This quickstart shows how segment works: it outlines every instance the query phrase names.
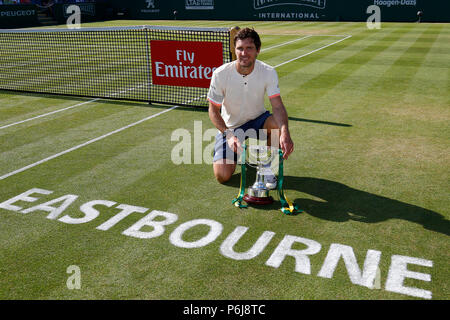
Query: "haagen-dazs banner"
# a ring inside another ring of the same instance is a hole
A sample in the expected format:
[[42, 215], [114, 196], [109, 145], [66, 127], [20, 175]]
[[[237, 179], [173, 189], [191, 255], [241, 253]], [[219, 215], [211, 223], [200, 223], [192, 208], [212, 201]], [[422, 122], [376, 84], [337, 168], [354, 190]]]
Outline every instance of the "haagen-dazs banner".
[[155, 85], [163, 85], [208, 88], [214, 70], [223, 64], [223, 50], [221, 42], [175, 41], [155, 40], [150, 41], [152, 66], [152, 83]]
[[255, 11], [254, 16], [259, 20], [314, 20], [325, 20], [326, 14], [325, 10], [327, 5], [327, 0], [253, 0], [253, 8]]

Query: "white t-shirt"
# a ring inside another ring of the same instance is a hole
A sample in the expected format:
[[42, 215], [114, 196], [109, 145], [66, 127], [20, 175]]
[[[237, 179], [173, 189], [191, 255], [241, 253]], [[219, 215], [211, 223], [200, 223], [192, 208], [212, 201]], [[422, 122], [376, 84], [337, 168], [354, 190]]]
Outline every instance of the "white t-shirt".
[[249, 75], [245, 76], [237, 72], [236, 65], [236, 61], [225, 64], [215, 70], [213, 74], [207, 98], [213, 104], [221, 107], [221, 115], [225, 123], [228, 128], [236, 128], [247, 122], [256, 118], [265, 112], [264, 99], [266, 93], [271, 98], [280, 95], [278, 83], [278, 77], [274, 68], [256, 59], [254, 69]]

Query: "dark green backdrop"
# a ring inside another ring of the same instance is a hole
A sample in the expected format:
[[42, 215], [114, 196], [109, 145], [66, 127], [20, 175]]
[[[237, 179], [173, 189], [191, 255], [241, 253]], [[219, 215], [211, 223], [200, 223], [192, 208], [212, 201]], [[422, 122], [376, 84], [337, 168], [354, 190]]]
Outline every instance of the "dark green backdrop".
[[[152, 20], [156, 19], [209, 20], [301, 21], [366, 21], [371, 14], [366, 13], [369, 5], [378, 5], [381, 10], [381, 22], [395, 21], [402, 22], [417, 22], [417, 11], [423, 11], [422, 22], [450, 22], [450, 0], [132, 0], [118, 0], [100, 1], [96, 3], [80, 3], [83, 22], [123, 18], [128, 19], [143, 19]], [[0, 28], [10, 28], [36, 26], [40, 24], [38, 18], [39, 7], [32, 5], [0, 5]], [[68, 15], [64, 12], [68, 5], [58, 4], [52, 8], [53, 16], [58, 23], [65, 24]]]
[[368, 6], [376, 4], [381, 8], [381, 21], [397, 21], [412, 22], [417, 21], [417, 11], [423, 11], [422, 22], [450, 22], [450, 0], [444, 0], [137, 0], [133, 1], [119, 0], [110, 1], [116, 10], [126, 9], [127, 17], [133, 19], [173, 19], [194, 20], [198, 19], [219, 20], [243, 20], [318, 21], [366, 21], [370, 14], [366, 14]]

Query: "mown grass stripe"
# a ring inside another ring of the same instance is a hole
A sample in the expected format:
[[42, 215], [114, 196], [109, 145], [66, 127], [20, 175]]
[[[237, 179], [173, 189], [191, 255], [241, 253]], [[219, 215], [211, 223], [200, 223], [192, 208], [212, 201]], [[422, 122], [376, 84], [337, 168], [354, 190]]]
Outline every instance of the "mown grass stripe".
[[56, 110], [43, 114], [36, 116], [12, 123], [8, 124], [9, 125], [0, 126], [0, 130], [13, 126], [20, 124], [37, 119], [51, 115], [77, 107], [83, 105], [100, 100], [98, 99], [92, 99], [92, 100], [84, 102], [79, 103], [71, 106]]
[[262, 52], [257, 58], [272, 66], [289, 61], [294, 61], [292, 59], [297, 57], [302, 54], [308, 54], [324, 45], [331, 43], [328, 39], [324, 39], [316, 37], [309, 37], [298, 43], [292, 43], [287, 45], [283, 47], [276, 48], [267, 52]]
[[309, 35], [307, 35], [296, 39], [274, 45], [261, 49], [261, 53], [276, 48], [290, 44], [294, 43], [295, 42], [303, 40], [308, 38], [312, 36]]
[[309, 55], [336, 44], [341, 42], [350, 38], [352, 36], [346, 36], [345, 38], [338, 40], [326, 45], [307, 53], [303, 54], [299, 56], [284, 62], [276, 65], [274, 68], [277, 68], [289, 63], [297, 60]]
[[90, 109], [83, 110], [79, 109], [66, 113], [60, 114], [55, 118], [47, 119], [41, 119], [41, 121], [34, 123], [30, 123], [25, 127], [11, 129], [0, 137], [2, 153], [0, 159], [1, 166], [4, 171], [31, 162], [36, 161], [36, 157], [42, 158], [43, 147], [44, 145], [47, 153], [55, 152], [63, 146], [71, 146], [75, 142], [81, 142], [90, 137], [100, 134], [103, 130], [116, 127], [118, 123], [127, 123], [121, 119], [127, 117], [132, 117], [131, 109], [116, 107], [100, 106], [94, 110]]
[[[309, 56], [304, 60], [297, 61], [290, 65], [289, 72], [283, 72], [283, 68], [279, 69], [281, 86], [283, 97], [289, 102], [291, 93], [294, 93], [300, 90], [304, 94], [302, 100], [305, 102], [311, 98], [310, 93], [305, 95], [308, 85], [312, 81], [317, 82], [317, 78], [335, 75], [329, 71], [343, 61], [351, 61], [348, 57], [352, 56], [355, 57], [358, 53], [351, 49], [358, 44], [361, 44], [361, 48], [367, 48], [374, 39], [379, 42], [378, 35], [379, 34], [373, 33], [366, 38], [360, 37], [353, 37], [344, 42], [339, 45], [339, 50], [327, 50], [318, 52], [314, 55]], [[300, 72], [302, 75], [299, 82], [298, 76]], [[317, 85], [321, 88], [321, 83]]]
[[76, 150], [85, 146], [93, 143], [108, 137], [112, 135], [120, 132], [129, 128], [140, 124], [146, 121], [177, 108], [179, 106], [175, 106], [170, 108], [135, 122], [121, 128], [115, 130], [103, 135], [85, 142], [83, 143], [58, 153], [36, 162], [16, 170], [5, 174], [0, 176], [0, 180], [3, 180], [9, 177], [22, 172], [39, 165]]
[[[308, 99], [308, 104], [313, 105], [318, 99], [326, 99], [330, 95], [334, 96], [334, 89], [364, 66], [370, 66], [371, 61], [375, 59], [382, 53], [389, 50], [390, 46], [394, 43], [390, 42], [385, 42], [383, 38], [372, 42], [367, 42], [367, 46], [355, 52], [354, 54], [339, 62], [325, 72], [320, 74], [316, 77], [303, 84], [304, 90], [312, 89], [321, 87], [321, 95], [316, 95], [315, 98]], [[398, 33], [396, 41], [401, 40], [402, 35]], [[367, 77], [367, 81], [371, 81], [370, 77]], [[365, 84], [364, 88], [368, 88]], [[358, 95], [360, 92], [358, 88]]]

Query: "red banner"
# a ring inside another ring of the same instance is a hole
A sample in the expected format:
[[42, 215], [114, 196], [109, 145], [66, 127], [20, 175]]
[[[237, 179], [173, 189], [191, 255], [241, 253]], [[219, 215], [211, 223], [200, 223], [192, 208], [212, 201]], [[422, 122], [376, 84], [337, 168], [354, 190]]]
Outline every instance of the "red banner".
[[158, 85], [164, 85], [208, 88], [214, 70], [223, 64], [222, 42], [173, 41], [150, 40], [152, 67], [152, 83]]

